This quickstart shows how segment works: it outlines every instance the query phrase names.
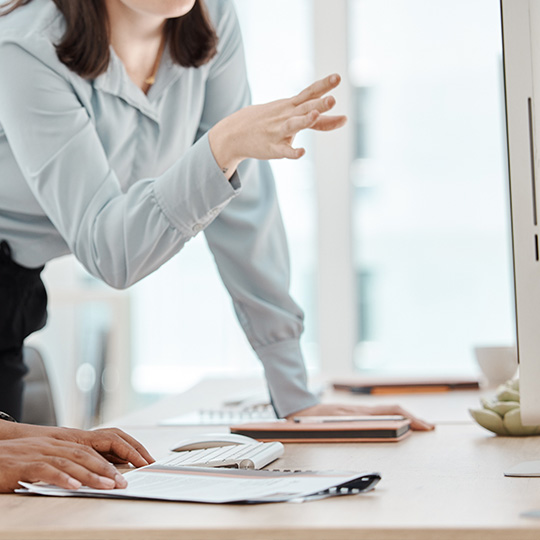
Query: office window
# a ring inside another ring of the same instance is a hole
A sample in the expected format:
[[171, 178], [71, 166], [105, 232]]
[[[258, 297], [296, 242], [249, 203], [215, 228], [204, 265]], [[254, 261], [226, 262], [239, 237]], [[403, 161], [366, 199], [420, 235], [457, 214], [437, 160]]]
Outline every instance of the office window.
[[[499, 2], [488, 0], [234, 0], [243, 33], [253, 102], [259, 103], [292, 95], [317, 78], [338, 71], [344, 81], [336, 92], [338, 112], [349, 115], [348, 125], [335, 134], [303, 134], [295, 141], [309, 151], [300, 161], [272, 161], [291, 253], [293, 295], [307, 315], [303, 346], [309, 369], [330, 376], [354, 371], [389, 373], [472, 373], [475, 369], [471, 348], [484, 344], [506, 344], [514, 341], [513, 313]], [[138, 402], [155, 394], [180, 390], [210, 373], [248, 374], [261, 372], [260, 365], [241, 331], [204, 239], [201, 234], [160, 270], [120, 296], [78, 278], [66, 288], [65, 270], [51, 289], [51, 322], [40, 338], [54, 363], [54, 379], [60, 389], [76, 378], [80, 388], [66, 391], [65, 412], [74, 411], [90, 381], [88, 365], [99, 365], [101, 355], [84, 344], [93, 339], [85, 318], [74, 315], [100, 294], [109, 311], [106, 320], [113, 345], [107, 349], [105, 417], [118, 416], [127, 408], [134, 388]], [[65, 328], [84, 318], [81, 329], [66, 333]], [[59, 261], [47, 265], [49, 276], [64, 265]]]
[[514, 338], [509, 221], [507, 186], [501, 34], [499, 2], [486, 0], [349, 0], [350, 78], [354, 90], [355, 160], [352, 167], [354, 255], [357, 289], [358, 336], [354, 356], [355, 369], [388, 372], [469, 373], [475, 370], [472, 354], [474, 345], [512, 343]]
[[[133, 370], [132, 380], [135, 391], [141, 393], [159, 393], [180, 390], [202, 376], [214, 373], [252, 373], [261, 371], [260, 364], [244, 336], [235, 316], [229, 296], [222, 284], [202, 233], [187, 244], [183, 251], [157, 272], [132, 288]], [[310, 82], [312, 77], [311, 3], [307, 0], [268, 0], [262, 1], [236, 0], [235, 4], [242, 29], [253, 101], [259, 103], [293, 95]], [[291, 251], [292, 277], [292, 295], [306, 312], [306, 332], [303, 339], [303, 346], [310, 366], [316, 363], [315, 282], [316, 274], [315, 249], [315, 200], [311, 160], [309, 156], [297, 162], [285, 161], [272, 163]], [[297, 137], [296, 144], [310, 146], [309, 136]], [[292, 53], [296, 61], [291, 62]], [[280, 38], [276, 39], [278, 28]]]

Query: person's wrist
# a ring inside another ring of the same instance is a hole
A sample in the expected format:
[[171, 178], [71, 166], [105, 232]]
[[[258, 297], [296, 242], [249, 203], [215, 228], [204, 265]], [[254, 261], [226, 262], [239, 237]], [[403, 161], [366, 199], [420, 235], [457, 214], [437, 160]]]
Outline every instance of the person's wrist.
[[14, 422], [2, 420], [0, 424], [0, 440], [7, 440], [16, 438], [20, 437], [22, 432], [21, 428], [21, 424]]
[[211, 151], [218, 165], [228, 180], [231, 178], [240, 163], [242, 158], [235, 149], [237, 139], [237, 135], [233, 132], [232, 127], [228, 125], [227, 117], [210, 129], [208, 136]]
[[4, 438], [15, 438], [38, 437], [54, 437], [55, 431], [60, 428], [49, 426], [42, 426], [30, 424], [20, 423], [10, 423], [9, 432], [9, 436]]

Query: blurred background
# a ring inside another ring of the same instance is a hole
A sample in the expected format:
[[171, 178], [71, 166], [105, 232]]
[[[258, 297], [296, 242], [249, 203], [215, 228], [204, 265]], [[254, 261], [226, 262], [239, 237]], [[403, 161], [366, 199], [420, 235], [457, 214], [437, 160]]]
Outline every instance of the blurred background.
[[[347, 127], [333, 134], [302, 134], [295, 142], [308, 150], [302, 160], [272, 162], [289, 241], [292, 267], [292, 294], [307, 314], [302, 345], [310, 375], [330, 378], [346, 375], [477, 375], [472, 348], [483, 345], [507, 345], [515, 342], [509, 211], [507, 183], [500, 7], [496, 0], [235, 0], [243, 34], [253, 101], [259, 103], [293, 95], [316, 79], [337, 71], [342, 77], [336, 110], [349, 116]], [[206, 375], [260, 375], [263, 370], [239, 327], [202, 233], [173, 260], [128, 291], [114, 291], [87, 274], [72, 256], [48, 264], [44, 276], [50, 295], [48, 326], [28, 341], [43, 352], [53, 387], [60, 424], [88, 427], [189, 387]]]

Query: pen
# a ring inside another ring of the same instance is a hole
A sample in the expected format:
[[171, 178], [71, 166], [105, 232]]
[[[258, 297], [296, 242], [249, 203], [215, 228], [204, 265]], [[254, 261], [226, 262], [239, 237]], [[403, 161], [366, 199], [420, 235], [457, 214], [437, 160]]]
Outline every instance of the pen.
[[360, 416], [303, 416], [293, 418], [294, 422], [299, 423], [324, 423], [347, 422], [377, 421], [400, 421], [405, 419], [405, 417], [400, 415], [364, 415]]

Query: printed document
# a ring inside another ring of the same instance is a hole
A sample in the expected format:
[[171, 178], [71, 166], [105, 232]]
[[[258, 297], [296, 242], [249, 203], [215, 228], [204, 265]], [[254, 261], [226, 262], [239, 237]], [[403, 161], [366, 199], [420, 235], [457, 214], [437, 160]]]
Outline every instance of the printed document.
[[54, 496], [101, 497], [124, 498], [210, 503], [256, 503], [301, 500], [368, 491], [381, 479], [377, 473], [326, 471], [321, 472], [303, 471], [280, 471], [208, 468], [198, 467], [171, 467], [157, 462], [148, 466], [128, 472], [124, 475], [129, 485], [124, 489], [101, 490], [84, 487], [74, 490], [63, 489], [50, 485], [21, 483], [24, 489], [19, 489], [17, 493], [30, 493]]

